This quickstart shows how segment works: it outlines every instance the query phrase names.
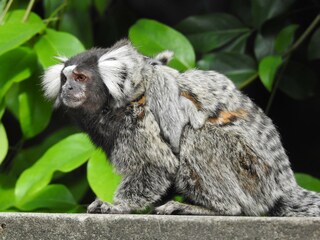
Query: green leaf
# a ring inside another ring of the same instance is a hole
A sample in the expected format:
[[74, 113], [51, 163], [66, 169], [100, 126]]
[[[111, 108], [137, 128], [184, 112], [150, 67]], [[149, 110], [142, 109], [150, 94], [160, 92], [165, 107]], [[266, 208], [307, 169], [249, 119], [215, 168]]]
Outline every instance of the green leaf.
[[64, 181], [65, 184], [68, 188], [74, 197], [77, 202], [80, 202], [86, 195], [89, 189], [89, 185], [86, 177], [85, 174], [82, 176], [78, 176], [71, 174], [70, 173], [72, 180], [70, 181]]
[[281, 54], [285, 53], [285, 51], [289, 49], [290, 45], [292, 44], [294, 39], [294, 35], [296, 31], [299, 26], [295, 24], [291, 24], [293, 25], [290, 25], [281, 30], [279, 34], [277, 36], [275, 40], [275, 46], [274, 44], [275, 50], [275, 51], [277, 54]]
[[0, 166], [2, 162], [5, 158], [8, 151], [8, 141], [5, 129], [1, 121], [0, 122], [0, 147], [1, 145], [0, 150]]
[[17, 153], [12, 161], [10, 170], [9, 171], [9, 175], [18, 177], [22, 172], [24, 170], [34, 164], [36, 160], [38, 160], [49, 148], [63, 139], [76, 132], [75, 128], [70, 127], [66, 127], [58, 130], [46, 138], [40, 143], [32, 147], [23, 149]]
[[[230, 14], [234, 15], [232, 16], [237, 16], [241, 22], [248, 26], [252, 27], [253, 24], [251, 10], [251, 1], [249, 0], [231, 0], [230, 3], [230, 10], [228, 10], [228, 12], [230, 11]], [[229, 1], [228, 4], [229, 5]], [[229, 6], [227, 7], [229, 8]]]
[[260, 60], [264, 57], [274, 54], [274, 47], [275, 37], [271, 35], [268, 35], [264, 36], [260, 34], [257, 34], [254, 44], [254, 49], [255, 55], [258, 60]]
[[4, 9], [6, 5], [6, 0], [0, 0], [0, 16], [2, 14]]
[[53, 146], [32, 166], [24, 171], [20, 176], [16, 183], [15, 194], [17, 201], [20, 205], [32, 198], [34, 194], [35, 194], [44, 188], [50, 182], [55, 171], [70, 172], [86, 162], [93, 152], [95, 148], [85, 134], [80, 133], [69, 136]]
[[14, 207], [15, 203], [14, 188], [15, 179], [11, 176], [7, 174], [0, 173], [0, 211], [6, 210], [12, 207]]
[[16, 83], [12, 85], [8, 91], [5, 96], [5, 102], [4, 100], [7, 109], [17, 118], [15, 119], [19, 119], [19, 101], [18, 101], [20, 90], [20, 84], [18, 83]]
[[311, 176], [307, 174], [301, 173], [295, 173], [295, 177], [298, 184], [302, 187], [308, 190], [319, 192], [320, 192], [320, 180]]
[[13, 49], [28, 41], [34, 36], [44, 30], [45, 26], [40, 17], [33, 13], [31, 13], [27, 22], [23, 24], [21, 21], [23, 17], [25, 10], [17, 10], [10, 13], [9, 12], [4, 25], [0, 26], [0, 55]]
[[260, 27], [264, 24], [263, 23], [270, 19], [271, 19], [280, 15], [287, 11], [290, 7], [295, 1], [296, 0], [287, 0], [283, 1], [275, 0], [251, 0], [252, 8], [251, 12], [253, 17], [253, 22], [256, 27]]
[[319, 59], [320, 57], [320, 49], [319, 45], [320, 41], [320, 28], [318, 28], [313, 34], [310, 41], [308, 48], [308, 56], [309, 60]]
[[65, 4], [65, 0], [53, 0], [55, 1], [49, 0], [44, 0], [42, 1], [43, 3], [43, 7], [45, 18], [49, 18], [58, 8]]
[[273, 56], [268, 56], [262, 59], [259, 63], [259, 76], [264, 86], [270, 91], [272, 90], [273, 83], [275, 78], [275, 76], [279, 67], [282, 63], [282, 58], [279, 56], [275, 55]]
[[22, 47], [13, 50], [7, 53], [0, 56], [0, 100], [2, 99], [14, 83], [20, 82], [30, 77], [34, 70], [37, 65], [36, 56], [31, 49], [27, 48], [22, 48]]
[[62, 32], [58, 32], [51, 29], [47, 29], [46, 34], [41, 37], [34, 45], [35, 50], [40, 62], [43, 67], [46, 68], [54, 64], [56, 64], [59, 62], [53, 57], [58, 56], [63, 56], [70, 57], [81, 52], [85, 50], [81, 42], [77, 38], [70, 34]]
[[87, 177], [89, 184], [91, 188], [98, 197], [103, 200], [108, 202], [112, 202], [113, 200], [114, 193], [121, 179], [118, 175], [114, 173], [111, 164], [107, 160], [104, 152], [99, 149], [97, 149], [88, 162], [87, 169]]
[[245, 52], [248, 38], [250, 35], [250, 33], [245, 33], [233, 40], [228, 44], [220, 50], [218, 51], [223, 52], [239, 53], [244, 54]]
[[132, 26], [129, 31], [129, 37], [132, 42], [138, 49], [142, 54], [149, 56], [153, 56], [158, 53], [165, 50], [170, 50], [174, 52], [174, 57], [169, 65], [179, 70], [184, 70], [189, 69], [194, 67], [195, 63], [195, 55], [192, 47], [188, 40], [180, 33], [173, 29], [163, 24], [153, 20], [141, 19]]
[[223, 74], [230, 78], [236, 85], [237, 87], [241, 88], [250, 82], [247, 82], [256, 74], [257, 70], [257, 66], [254, 60], [249, 56], [244, 54], [236, 53], [228, 53], [222, 52], [220, 53], [216, 53], [204, 55], [202, 59], [198, 63], [198, 68], [205, 70], [214, 70]]
[[318, 77], [316, 75], [309, 67], [300, 63], [290, 61], [287, 66], [285, 70], [282, 78], [279, 83], [279, 89], [286, 93], [289, 96], [293, 98], [298, 100], [302, 100], [314, 96], [316, 93], [316, 86], [318, 81]]
[[249, 29], [246, 27], [237, 19], [234, 16], [223, 13], [210, 13], [212, 14], [201, 15], [189, 17], [181, 22], [177, 25], [177, 29], [186, 35], [190, 41], [197, 52], [205, 53], [214, 49], [221, 47], [233, 39], [234, 39], [245, 33], [249, 32]]
[[2, 119], [3, 113], [4, 115], [6, 104], [5, 106], [5, 101], [0, 99], [0, 120]]
[[19, 104], [19, 120], [22, 131], [25, 138], [30, 138], [35, 136], [46, 128], [49, 123], [51, 116], [52, 110], [52, 106], [49, 102], [45, 100], [41, 91], [40, 86], [38, 79], [28, 79], [23, 86], [18, 98]]
[[74, 208], [76, 204], [76, 202], [73, 196], [69, 190], [64, 185], [58, 184], [52, 184], [45, 187], [34, 195], [34, 196], [27, 201], [22, 204], [17, 206], [20, 210], [27, 211], [31, 211], [37, 209], [54, 209], [55, 211], [60, 210], [65, 210]]
[[111, 1], [109, 0], [94, 0], [94, 4], [100, 15], [102, 16], [105, 12]]
[[59, 25], [59, 31], [67, 32], [73, 35], [79, 39], [87, 48], [93, 46], [93, 41], [92, 20], [93, 19], [90, 14], [87, 13], [91, 11], [91, 6], [92, 0], [84, 0], [80, 1], [76, 0], [69, 0], [70, 2], [67, 7], [67, 8], [64, 12]]
[[0, 188], [0, 211], [2, 211], [8, 209], [12, 207], [14, 207], [15, 202], [14, 201], [14, 188], [1, 188], [1, 185]]
[[[21, 10], [16, 10], [8, 12], [5, 18], [5, 24], [8, 23], [21, 23], [25, 14], [25, 10], [19, 9]], [[42, 20], [40, 16], [39, 16], [35, 13], [31, 12], [26, 22], [26, 23], [31, 24], [39, 24], [45, 27], [45, 25]]]

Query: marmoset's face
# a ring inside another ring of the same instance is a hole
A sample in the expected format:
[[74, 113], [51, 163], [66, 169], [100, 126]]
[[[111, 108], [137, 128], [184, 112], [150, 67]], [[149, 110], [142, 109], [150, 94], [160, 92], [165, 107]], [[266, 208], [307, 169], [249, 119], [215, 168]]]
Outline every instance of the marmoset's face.
[[95, 110], [99, 108], [104, 104], [111, 99], [114, 108], [123, 106], [137, 97], [144, 91], [142, 84], [141, 70], [145, 63], [144, 57], [138, 53], [128, 42], [123, 42], [118, 45], [116, 45], [109, 49], [92, 49], [77, 55], [69, 59], [61, 59], [63, 63], [52, 66], [45, 73], [42, 83], [47, 98], [56, 100], [56, 106], [63, 105], [70, 108], [78, 108], [83, 107], [89, 110]]
[[90, 107], [100, 107], [101, 104], [105, 103], [105, 97], [108, 93], [105, 85], [104, 85], [99, 73], [97, 66], [98, 56], [87, 52], [80, 55], [75, 56], [66, 62], [64, 67], [61, 72], [61, 88], [59, 97], [62, 104], [68, 107], [73, 108], [77, 108], [83, 105]]

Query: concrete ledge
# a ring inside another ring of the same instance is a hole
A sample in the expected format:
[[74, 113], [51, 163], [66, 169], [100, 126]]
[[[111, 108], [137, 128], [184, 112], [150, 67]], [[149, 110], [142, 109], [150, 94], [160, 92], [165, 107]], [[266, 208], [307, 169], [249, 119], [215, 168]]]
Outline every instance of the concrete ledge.
[[259, 217], [222, 217], [200, 216], [168, 216], [146, 215], [100, 215], [78, 214], [53, 214], [19, 213], [0, 213], [0, 239], [26, 239], [30, 240], [35, 239], [43, 239], [47, 240], [56, 239], [117, 239], [121, 240], [130, 239], [157, 239], [161, 240], [170, 239], [190, 239], [194, 240], [211, 239], [306, 239], [320, 239], [320, 218], [281, 218]]

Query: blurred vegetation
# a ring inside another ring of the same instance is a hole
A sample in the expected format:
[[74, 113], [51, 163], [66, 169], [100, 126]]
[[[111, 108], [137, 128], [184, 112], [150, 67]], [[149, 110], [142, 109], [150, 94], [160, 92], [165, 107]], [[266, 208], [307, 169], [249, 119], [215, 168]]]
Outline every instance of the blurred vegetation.
[[[226, 12], [208, 12], [204, 14], [189, 16], [172, 27], [151, 19], [141, 19], [120, 1], [102, 0], [64, 0], [22, 1], [0, 0], [0, 211], [83, 212], [85, 198], [92, 190], [99, 198], [111, 202], [114, 191], [120, 179], [113, 171], [101, 150], [95, 148], [84, 133], [79, 133], [77, 129], [65, 125], [49, 129], [52, 122], [52, 105], [43, 98], [40, 85], [40, 78], [44, 69], [56, 63], [54, 56], [61, 55], [69, 57], [93, 46], [108, 46], [126, 35], [143, 54], [152, 56], [163, 50], [169, 49], [175, 51], [175, 57], [169, 65], [182, 71], [195, 67], [201, 69], [218, 71], [228, 76], [239, 88], [243, 88], [257, 81], [261, 81], [264, 87], [271, 93], [266, 109], [267, 114], [273, 103], [275, 92], [280, 91], [297, 100], [306, 99], [314, 96], [319, 82], [314, 62], [320, 60], [320, 26], [319, 3], [315, 1], [306, 1], [305, 5], [293, 0], [282, 1], [274, 0], [241, 0], [227, 1], [231, 8]], [[305, 188], [320, 192], [319, 180], [306, 174], [296, 174], [297, 181]], [[19, 123], [19, 129], [12, 129], [9, 122], [4, 125], [1, 120], [5, 114], [13, 118]], [[18, 130], [22, 136], [12, 144], [8, 140]], [[308, 21], [302, 20], [298, 15], [311, 10]]]

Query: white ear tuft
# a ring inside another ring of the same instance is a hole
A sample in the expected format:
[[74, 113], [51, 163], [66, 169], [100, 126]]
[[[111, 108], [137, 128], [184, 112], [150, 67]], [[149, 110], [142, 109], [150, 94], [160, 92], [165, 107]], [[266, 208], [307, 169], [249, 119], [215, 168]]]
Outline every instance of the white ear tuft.
[[64, 63], [68, 61], [69, 59], [65, 56], [55, 56], [54, 58], [61, 62], [62, 63]]
[[115, 49], [113, 49], [109, 51], [100, 57], [98, 61], [99, 61], [99, 63], [104, 61], [113, 60], [115, 58], [120, 58], [125, 56], [129, 54], [127, 53], [133, 48], [128, 45], [124, 45], [119, 48]]
[[50, 67], [46, 70], [44, 75], [42, 79], [42, 86], [44, 90], [44, 95], [49, 99], [56, 99], [59, 93], [61, 84], [61, 80], [60, 78], [62, 69], [64, 68], [64, 64], [58, 64]]
[[160, 53], [157, 55], [156, 55], [155, 59], [159, 61], [164, 65], [167, 65], [172, 59], [174, 55], [174, 52], [170, 51], [171, 50], [168, 50], [164, 51]]

